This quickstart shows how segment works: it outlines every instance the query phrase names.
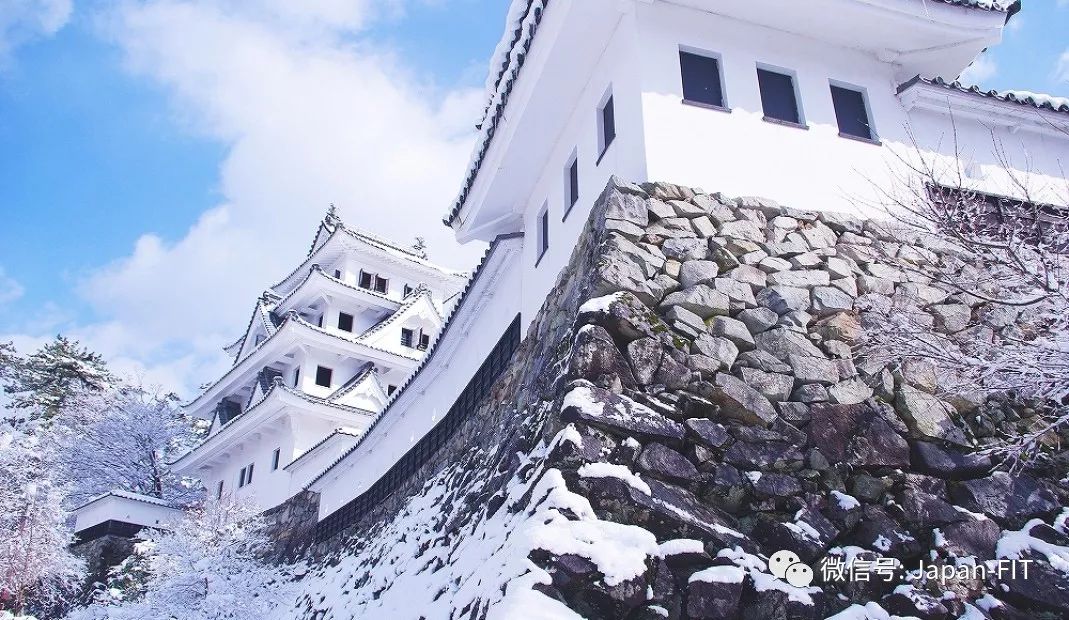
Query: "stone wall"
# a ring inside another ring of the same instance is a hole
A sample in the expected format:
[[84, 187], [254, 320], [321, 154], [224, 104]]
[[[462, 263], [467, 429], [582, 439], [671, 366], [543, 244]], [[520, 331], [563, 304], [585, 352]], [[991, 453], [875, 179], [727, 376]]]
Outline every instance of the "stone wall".
[[[313, 583], [346, 584], [340, 596], [370, 607], [409, 572], [449, 574], [451, 583], [491, 577], [451, 572], [450, 562], [474, 543], [461, 539], [502, 512], [533, 515], [545, 498], [513, 499], [516, 489], [535, 489], [537, 478], [557, 475], [592, 507], [598, 520], [642, 528], [662, 544], [640, 575], [611, 584], [591, 556], [534, 548], [528, 557], [547, 576], [533, 587], [587, 618], [823, 618], [845, 610], [851, 618], [885, 618], [887, 613], [925, 618], [1057, 618], [1069, 615], [1069, 582], [1057, 554], [1069, 552], [1064, 461], [1060, 468], [1006, 472], [976, 448], [994, 434], [1029, 426], [1028, 410], [938, 393], [936, 370], [924, 364], [875, 365], [854, 355], [868, 325], [865, 309], [907, 306], [931, 316], [931, 329], [950, 331], [983, 328], [990, 315], [982, 306], [896, 269], [881, 256], [939, 256], [888, 227], [834, 215], [797, 212], [760, 199], [733, 199], [666, 184], [635, 185], [614, 180], [599, 200], [569, 263], [492, 396], [425, 468], [346, 537], [331, 545], [295, 614], [310, 618], [333, 617]], [[1033, 560], [1030, 575], [913, 579], [906, 572], [922, 560], [941, 567], [995, 560], [1000, 539], [1023, 559]], [[769, 559], [780, 550], [792, 553], [817, 576], [812, 586], [796, 587], [770, 573]], [[820, 568], [829, 563], [891, 565], [888, 577], [852, 582], [825, 579]], [[486, 618], [493, 597], [470, 599], [454, 606], [452, 617]], [[390, 554], [390, 580], [376, 579], [375, 565]], [[386, 540], [400, 530], [421, 538], [402, 543]], [[1007, 325], [988, 325], [992, 338]]]
[[274, 542], [270, 559], [281, 562], [294, 559], [304, 554], [313, 547], [315, 536], [315, 528], [318, 520], [319, 494], [305, 490], [292, 497], [282, 504], [264, 512], [263, 516], [267, 523], [267, 534]]

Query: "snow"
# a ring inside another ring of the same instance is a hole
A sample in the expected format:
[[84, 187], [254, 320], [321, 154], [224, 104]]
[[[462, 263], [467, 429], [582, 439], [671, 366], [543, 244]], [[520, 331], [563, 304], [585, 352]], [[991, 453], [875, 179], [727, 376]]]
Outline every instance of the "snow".
[[722, 549], [716, 556], [729, 559], [737, 566], [749, 575], [757, 592], [774, 591], [779, 591], [787, 594], [789, 600], [808, 605], [814, 604], [811, 594], [821, 592], [820, 588], [812, 586], [807, 588], [797, 588], [767, 573], [767, 564], [757, 556], [743, 551], [739, 546], [732, 549]]
[[757, 484], [762, 476], [762, 472], [758, 471], [750, 471], [745, 473], [746, 477], [749, 479], [752, 484]]
[[831, 494], [836, 501], [840, 509], [849, 510], [859, 508], [861, 504], [855, 497], [838, 491], [833, 490]]
[[692, 574], [689, 579], [689, 583], [699, 582], [720, 583], [729, 583], [736, 584], [742, 582], [746, 574], [744, 570], [738, 567], [732, 566], [714, 566]]
[[701, 540], [689, 539], [675, 539], [664, 542], [659, 545], [658, 555], [663, 558], [676, 555], [687, 554], [699, 554], [704, 552], [704, 545]]
[[1019, 99], [1031, 99], [1039, 106], [1049, 105], [1056, 109], [1069, 108], [1069, 98], [1055, 96], [1043, 93], [1038, 93], [1025, 90], [1006, 90], [999, 93], [1005, 96], [1013, 96]]
[[889, 551], [891, 546], [891, 541], [883, 535], [879, 535], [873, 543], [873, 547], [878, 550], [885, 552]]
[[975, 520], [981, 520], [979, 521], [987, 520], [987, 517], [983, 514], [972, 512], [964, 508], [959, 506], [953, 505], [952, 507], [957, 511], [970, 516]]
[[1028, 532], [1034, 527], [1045, 523], [1040, 519], [1032, 519], [1021, 530], [1013, 531], [1004, 531], [996, 546], [996, 558], [1018, 560], [1024, 558], [1027, 552], [1035, 552], [1046, 557], [1051, 566], [1056, 569], [1069, 573], [1069, 547], [1052, 544], [1031, 536]]
[[623, 297], [623, 293], [619, 292], [604, 296], [591, 299], [581, 305], [578, 312], [579, 314], [600, 313], [607, 312], [610, 308], [612, 304], [618, 301]]
[[647, 483], [642, 480], [638, 475], [634, 473], [626, 466], [606, 463], [592, 463], [581, 466], [578, 471], [579, 476], [585, 478], [615, 478], [623, 481], [633, 488], [647, 495], [652, 495], [652, 491]]
[[878, 604], [874, 602], [869, 602], [864, 605], [854, 604], [837, 614], [828, 617], [826, 620], [890, 620], [891, 615]]
[[820, 541], [821, 539], [819, 532], [809, 524], [803, 521], [796, 521], [795, 523], [785, 522], [782, 524], [793, 532], [803, 537], [813, 541]]

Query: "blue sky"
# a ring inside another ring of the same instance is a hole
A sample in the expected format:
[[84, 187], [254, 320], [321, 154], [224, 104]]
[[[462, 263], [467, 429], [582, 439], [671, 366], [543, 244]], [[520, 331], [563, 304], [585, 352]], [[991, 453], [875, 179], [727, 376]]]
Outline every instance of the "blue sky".
[[[346, 221], [403, 240], [422, 233], [430, 237], [433, 258], [456, 267], [469, 267], [482, 248], [458, 249], [437, 221], [457, 189], [469, 154], [488, 58], [501, 33], [507, 3], [503, 0], [124, 0], [10, 0], [0, 10], [0, 340], [14, 339], [25, 350], [60, 330], [78, 337], [125, 369], [180, 389], [210, 378], [224, 364], [217, 347], [239, 336], [255, 297], [299, 260], [326, 205], [336, 201]], [[988, 53], [969, 73], [984, 86], [1069, 94], [1069, 0], [1031, 0], [1009, 29], [1004, 44]], [[401, 207], [407, 218], [392, 216]]]

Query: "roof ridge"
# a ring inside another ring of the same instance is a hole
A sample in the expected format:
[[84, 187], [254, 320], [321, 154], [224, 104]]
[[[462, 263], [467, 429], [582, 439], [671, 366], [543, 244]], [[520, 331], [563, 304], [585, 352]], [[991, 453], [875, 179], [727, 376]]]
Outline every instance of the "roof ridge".
[[1028, 91], [983, 89], [976, 85], [967, 85], [958, 80], [947, 80], [941, 77], [929, 77], [918, 75], [899, 85], [897, 92], [900, 94], [915, 84], [921, 83], [959, 92], [1019, 105], [1028, 106], [1057, 113], [1069, 114], [1069, 97], [1062, 97], [1040, 93], [1033, 93]]

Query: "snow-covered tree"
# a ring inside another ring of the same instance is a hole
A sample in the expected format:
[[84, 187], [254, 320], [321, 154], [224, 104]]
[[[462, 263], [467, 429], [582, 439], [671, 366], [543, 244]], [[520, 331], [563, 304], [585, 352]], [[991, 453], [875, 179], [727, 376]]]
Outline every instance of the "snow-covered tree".
[[61, 467], [70, 483], [68, 505], [78, 505], [99, 494], [116, 489], [157, 497], [181, 505], [199, 499], [202, 490], [169, 472], [166, 465], [178, 455], [192, 447], [198, 437], [193, 424], [178, 407], [176, 396], [138, 387], [122, 387], [117, 389], [87, 394], [68, 404], [64, 414], [55, 419], [53, 435], [59, 447]]
[[291, 579], [284, 571], [259, 559], [270, 543], [265, 524], [256, 507], [229, 499], [207, 503], [202, 508], [190, 511], [186, 519], [171, 532], [149, 531], [133, 556], [124, 566], [149, 577], [144, 584], [132, 584], [128, 579], [123, 586], [112, 588], [94, 604], [71, 615], [74, 620], [99, 619], [122, 620], [129, 619], [190, 620], [197, 619], [258, 620], [267, 616], [281, 601], [289, 599]]
[[[1008, 396], [1038, 409], [1037, 421], [1026, 430], [1007, 433], [990, 448], [1014, 464], [1032, 462], [1069, 429], [1069, 209], [1049, 204], [1049, 195], [1061, 195], [1057, 201], [1065, 205], [1069, 188], [1041, 187], [1048, 201], [1039, 200], [1028, 179], [1003, 160], [1003, 173], [1014, 187], [1015, 200], [994, 196], [971, 189], [960, 158], [947, 163], [921, 157], [902, 159], [910, 173], [884, 193], [884, 205], [896, 221], [895, 243], [877, 243], [881, 260], [891, 263], [912, 282], [935, 285], [951, 294], [939, 310], [962, 312], [962, 325], [932, 324], [933, 314], [922, 311], [916, 302], [899, 295], [892, 306], [871, 309], [865, 354], [886, 364], [918, 359], [939, 368], [940, 389], [949, 395]], [[996, 140], [995, 152], [1005, 153]]]
[[39, 437], [13, 432], [0, 432], [0, 608], [12, 611], [16, 616], [27, 611], [54, 611], [80, 585], [85, 564], [68, 551], [73, 536], [65, 523], [66, 514], [62, 508], [63, 490], [48, 476], [51, 470], [48, 450]]
[[71, 340], [63, 336], [57, 338], [26, 358], [18, 359], [10, 347], [5, 354], [8, 358], [7, 366], [11, 375], [3, 389], [11, 396], [12, 406], [17, 409], [29, 410], [31, 418], [50, 419], [65, 408], [72, 400], [83, 394], [104, 391], [113, 380], [102, 357], [80, 345], [78, 341]]

